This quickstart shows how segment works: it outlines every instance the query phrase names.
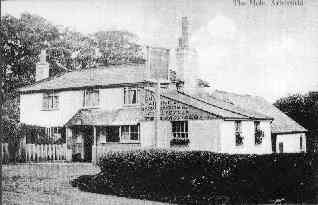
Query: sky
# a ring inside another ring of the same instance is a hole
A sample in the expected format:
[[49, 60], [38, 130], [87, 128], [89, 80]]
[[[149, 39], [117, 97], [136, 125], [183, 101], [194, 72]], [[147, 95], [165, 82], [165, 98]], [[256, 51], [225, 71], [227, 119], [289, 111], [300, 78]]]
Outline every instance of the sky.
[[[201, 78], [211, 83], [211, 89], [225, 90], [231, 92], [261, 96], [272, 102], [281, 97], [297, 93], [305, 93], [309, 91], [317, 91], [318, 87], [318, 0], [304, 0], [302, 6], [293, 6], [283, 5], [275, 6], [271, 4], [272, 0], [263, 0], [266, 5], [256, 6], [248, 4], [239, 6], [232, 0], [96, 0], [87, 1], [81, 0], [76, 1], [28, 0], [12, 0], [2, 2], [1, 15], [9, 14], [18, 17], [21, 13], [26, 12], [39, 15], [44, 17], [54, 24], [65, 26], [87, 34], [102, 30], [127, 30], [138, 35], [142, 43], [147, 45], [165, 47], [171, 49], [171, 68], [175, 67], [174, 53], [181, 30], [180, 21], [182, 16], [188, 16], [190, 23], [190, 45], [198, 51], [198, 72]], [[240, 0], [244, 2], [248, 0]]]

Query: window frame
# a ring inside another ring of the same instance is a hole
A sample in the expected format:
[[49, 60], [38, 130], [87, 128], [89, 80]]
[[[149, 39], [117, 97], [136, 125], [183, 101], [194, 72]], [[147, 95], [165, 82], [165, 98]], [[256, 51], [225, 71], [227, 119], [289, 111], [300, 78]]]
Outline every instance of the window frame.
[[[172, 131], [172, 133], [173, 139], [182, 140], [190, 139], [189, 138], [189, 134], [188, 121], [171, 121]], [[179, 136], [185, 136], [183, 137], [177, 137]], [[181, 124], [182, 123], [183, 123], [182, 126], [180, 126]], [[179, 127], [177, 127], [178, 125]]]
[[299, 139], [299, 145], [300, 151], [303, 151], [303, 136], [301, 135]]
[[[140, 143], [140, 124], [135, 124], [137, 125], [121, 125], [120, 128], [120, 143]], [[123, 131], [124, 127], [128, 128], [128, 130], [124, 132], [129, 133], [127, 134], [129, 138], [130, 139], [125, 139], [123, 136]], [[137, 134], [137, 138], [136, 140], [132, 139], [132, 134]], [[133, 131], [132, 132], [132, 128], [133, 126], [137, 126], [137, 132]]]
[[47, 92], [43, 93], [42, 98], [42, 110], [48, 111], [53, 110], [58, 110], [59, 108], [59, 94], [53, 91], [49, 91], [51, 92]]
[[[260, 126], [261, 124], [261, 122], [259, 121], [254, 121], [254, 141], [255, 145], [261, 145], [263, 143], [264, 133]], [[258, 131], [261, 136], [257, 136], [258, 133]], [[260, 139], [256, 139], [259, 137], [260, 137]]]
[[[138, 105], [140, 103], [139, 100], [139, 89], [135, 87], [126, 87], [123, 89], [124, 97], [124, 105], [128, 105], [126, 106], [133, 105]], [[131, 95], [130, 96], [130, 92], [133, 92], [131, 91], [135, 91], [136, 95], [135, 101], [136, 101], [135, 103], [131, 102], [134, 101], [131, 99], [133, 99]]]
[[278, 150], [279, 152], [277, 153], [284, 153], [284, 143], [283, 142], [279, 142], [278, 145]]
[[242, 135], [242, 121], [237, 120], [235, 121], [234, 122], [234, 129], [235, 141], [235, 145], [238, 146], [242, 146], [244, 143], [244, 137]]
[[[92, 108], [99, 107], [100, 103], [100, 90], [95, 88], [90, 88], [83, 90], [83, 104], [82, 104], [84, 108]], [[88, 100], [87, 96], [90, 96], [88, 97], [92, 98], [92, 95], [94, 92], [97, 93], [97, 104], [93, 103], [91, 104], [93, 105], [89, 105], [88, 102], [90, 101], [92, 102], [92, 99]]]

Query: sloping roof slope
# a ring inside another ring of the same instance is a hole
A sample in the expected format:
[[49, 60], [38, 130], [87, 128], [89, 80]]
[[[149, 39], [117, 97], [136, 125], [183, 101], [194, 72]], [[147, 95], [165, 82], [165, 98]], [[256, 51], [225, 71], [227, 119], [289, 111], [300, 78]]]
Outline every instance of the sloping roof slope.
[[217, 98], [226, 101], [224, 102], [232, 103], [238, 106], [245, 107], [249, 109], [254, 110], [257, 112], [273, 117], [274, 119], [271, 125], [272, 127], [272, 133], [285, 133], [302, 132], [306, 132], [307, 130], [296, 122], [281, 111], [273, 105], [261, 97], [248, 95], [241, 95], [233, 93], [222, 91], [217, 90], [212, 93], [211, 97]]
[[65, 73], [61, 75], [50, 78], [45, 79], [34, 84], [30, 86], [23, 87], [19, 89], [22, 92], [34, 91], [47, 90], [54, 90], [74, 88], [100, 86], [115, 85], [125, 83], [134, 83], [143, 82], [145, 78], [144, 70], [145, 72], [144, 64], [140, 64], [138, 65], [120, 65], [87, 69], [77, 70], [70, 72]]
[[185, 93], [174, 91], [169, 91], [171, 92], [163, 93], [162, 95], [169, 98], [192, 106], [203, 110], [226, 119], [262, 119], [271, 120], [272, 118], [266, 115], [257, 113], [255, 112], [244, 110], [232, 104], [228, 103], [224, 101], [215, 99], [214, 101], [210, 101], [208, 102], [198, 98], [196, 98]]
[[137, 124], [142, 117], [140, 113], [140, 108], [127, 108], [115, 110], [113, 111], [97, 109], [87, 109], [83, 108], [78, 111], [66, 124], [67, 126], [78, 125], [124, 125]]

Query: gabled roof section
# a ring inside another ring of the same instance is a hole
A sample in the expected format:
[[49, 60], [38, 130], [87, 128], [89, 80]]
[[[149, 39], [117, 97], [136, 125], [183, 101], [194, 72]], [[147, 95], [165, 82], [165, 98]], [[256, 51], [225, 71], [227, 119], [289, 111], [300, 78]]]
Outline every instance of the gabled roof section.
[[270, 120], [272, 120], [272, 118], [266, 115], [244, 110], [232, 104], [219, 100], [212, 101], [208, 101], [194, 97], [182, 92], [174, 91], [169, 91], [171, 92], [163, 93], [162, 96], [187, 104], [205, 111], [220, 117], [224, 119], [243, 119], [241, 120], [248, 119]]
[[262, 97], [247, 95], [241, 95], [233, 93], [222, 91], [217, 90], [213, 92], [211, 97], [213, 97], [216, 99], [224, 100], [224, 102], [228, 102], [238, 106], [245, 107], [270, 116], [274, 118], [274, 119], [271, 125], [272, 127], [272, 133], [289, 133], [302, 132], [306, 132], [307, 130], [292, 119]]
[[48, 90], [75, 89], [78, 88], [86, 87], [107, 86], [123, 84], [128, 84], [139, 83], [144, 82], [145, 78], [145, 64], [135, 64], [133, 65], [121, 65], [102, 67], [87, 69], [77, 70], [60, 75], [37, 82], [32, 85], [20, 88], [19, 91], [22, 92], [26, 92]]

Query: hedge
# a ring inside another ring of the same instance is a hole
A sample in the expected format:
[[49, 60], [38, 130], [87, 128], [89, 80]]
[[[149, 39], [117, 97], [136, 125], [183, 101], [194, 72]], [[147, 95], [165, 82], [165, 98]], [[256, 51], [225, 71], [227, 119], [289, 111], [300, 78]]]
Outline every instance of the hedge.
[[311, 154], [282, 154], [260, 155], [238, 155], [220, 154], [204, 151], [182, 151], [160, 150], [151, 149], [153, 150], [143, 150], [123, 152], [115, 152], [109, 153], [99, 160], [98, 165], [102, 170], [99, 174], [91, 176], [86, 175], [78, 178], [72, 181], [72, 185], [86, 191], [136, 198], [163, 201], [174, 203], [199, 204], [214, 204], [218, 198], [227, 198], [233, 203], [261, 203], [283, 198], [291, 202], [314, 202], [316, 194], [318, 191], [315, 182], [317, 172], [317, 155]]

